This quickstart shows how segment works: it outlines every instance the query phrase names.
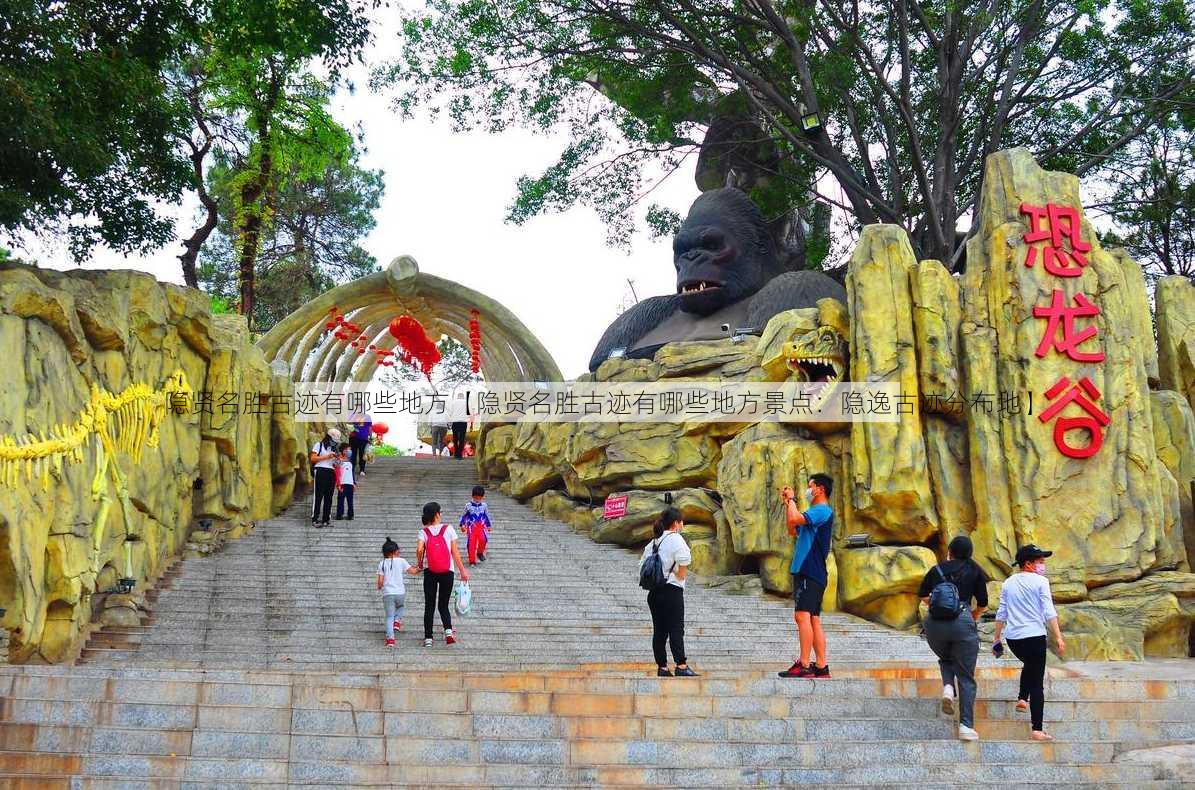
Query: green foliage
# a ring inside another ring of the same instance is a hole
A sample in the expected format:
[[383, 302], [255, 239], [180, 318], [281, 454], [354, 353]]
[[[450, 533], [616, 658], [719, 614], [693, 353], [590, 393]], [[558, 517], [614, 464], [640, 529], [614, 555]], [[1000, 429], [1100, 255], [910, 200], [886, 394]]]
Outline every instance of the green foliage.
[[209, 293], [209, 304], [210, 312], [214, 315], [223, 315], [236, 313], [234, 307], [228, 298], [222, 296], [217, 293]]
[[5, 130], [0, 136], [0, 232], [10, 237], [66, 229], [71, 253], [78, 261], [98, 242], [122, 252], [147, 251], [171, 239], [171, 223], [156, 214], [153, 202], [176, 203], [189, 179], [189, 166], [174, 146], [174, 136], [184, 124], [184, 110], [166, 91], [159, 75], [190, 31], [194, 18], [190, 5], [180, 0], [102, 0], [86, 3], [39, 0], [5, 0], [0, 13], [0, 112]]
[[[579, 204], [592, 206], [609, 225], [614, 240], [626, 240], [635, 206], [651, 188], [642, 175], [648, 167], [672, 171], [688, 155], [701, 152], [704, 133], [725, 118], [754, 124], [759, 138], [735, 141], [752, 171], [742, 182], [770, 220], [811, 215], [810, 199], [846, 210], [855, 223], [890, 222], [906, 226], [921, 256], [951, 259], [957, 248], [956, 225], [973, 212], [981, 188], [984, 157], [1000, 148], [1027, 146], [1045, 166], [1118, 182], [1124, 168], [1137, 164], [1133, 143], [1152, 130], [1173, 127], [1193, 105], [1192, 7], [1181, 0], [1090, 0], [1075, 5], [1013, 0], [992, 4], [969, 0], [888, 0], [860, 5], [823, 0], [750, 3], [692, 0], [628, 3], [617, 0], [430, 0], [428, 10], [406, 14], [399, 56], [375, 72], [374, 84], [396, 88], [394, 106], [405, 114], [419, 107], [449, 116], [455, 128], [499, 131], [515, 123], [537, 130], [564, 129], [571, 139], [555, 164], [519, 180], [509, 217], [514, 222]], [[654, 209], [648, 224], [658, 233], [669, 226], [668, 216]], [[821, 127], [804, 132], [800, 121], [816, 109]], [[816, 257], [831, 250], [824, 240], [805, 239]]]
[[373, 444], [373, 452], [375, 457], [400, 457], [405, 456], [405, 452], [399, 448], [386, 444]]
[[1195, 132], [1179, 129], [1152, 134], [1143, 144], [1142, 165], [1128, 173], [1106, 207], [1122, 231], [1105, 234], [1103, 244], [1121, 246], [1146, 269], [1147, 276], [1184, 275], [1195, 281]]
[[[275, 171], [265, 210], [267, 218], [256, 264], [257, 292], [253, 326], [263, 332], [311, 299], [329, 289], [378, 270], [376, 260], [358, 244], [375, 226], [374, 216], [383, 190], [383, 173], [359, 168], [354, 152], [344, 160], [332, 161], [322, 172], [308, 173], [310, 162], [293, 162], [289, 168]], [[235, 241], [239, 226], [235, 214], [224, 216], [200, 257], [199, 278], [206, 289], [232, 302], [239, 296], [239, 251]], [[223, 205], [235, 205], [244, 174], [226, 163], [211, 170], [212, 191]]]

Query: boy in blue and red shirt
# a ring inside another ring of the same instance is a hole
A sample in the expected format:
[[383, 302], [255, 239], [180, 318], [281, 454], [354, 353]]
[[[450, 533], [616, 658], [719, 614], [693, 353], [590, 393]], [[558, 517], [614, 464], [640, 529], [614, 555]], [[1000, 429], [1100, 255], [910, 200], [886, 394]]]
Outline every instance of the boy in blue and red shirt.
[[490, 529], [492, 525], [484, 499], [485, 495], [485, 488], [477, 484], [472, 490], [472, 499], [466, 506], [464, 513], [461, 518], [459, 526], [463, 528], [467, 536], [468, 556], [469, 565], [475, 565], [477, 561], [486, 561], [485, 553], [488, 543]]

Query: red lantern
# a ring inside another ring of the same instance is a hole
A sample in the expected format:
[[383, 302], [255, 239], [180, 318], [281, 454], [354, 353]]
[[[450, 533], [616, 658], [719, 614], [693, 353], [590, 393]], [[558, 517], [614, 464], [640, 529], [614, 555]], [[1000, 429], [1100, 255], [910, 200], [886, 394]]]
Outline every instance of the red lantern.
[[359, 348], [358, 349], [358, 353], [359, 355], [364, 354], [366, 353], [366, 349], [363, 347]]
[[421, 372], [430, 379], [430, 372], [442, 357], [435, 343], [428, 338], [421, 324], [411, 316], [404, 315], [392, 320], [388, 329], [398, 342], [401, 352], [400, 356], [404, 362], [417, 365]]
[[389, 430], [388, 426], [384, 423], [376, 422], [372, 424], [371, 431], [376, 435], [380, 437], [386, 434]]
[[479, 321], [480, 313], [477, 309], [472, 309], [469, 324], [469, 329], [471, 353], [471, 366], [472, 372], [476, 374], [480, 372], [481, 342], [481, 335]]

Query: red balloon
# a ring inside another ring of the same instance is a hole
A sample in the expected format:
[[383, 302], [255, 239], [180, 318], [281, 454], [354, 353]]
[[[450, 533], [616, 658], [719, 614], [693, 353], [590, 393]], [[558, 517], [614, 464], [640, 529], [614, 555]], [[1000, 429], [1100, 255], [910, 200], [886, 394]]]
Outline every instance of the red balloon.
[[388, 426], [384, 423], [374, 422], [370, 430], [376, 435], [381, 436], [388, 432], [389, 430]]

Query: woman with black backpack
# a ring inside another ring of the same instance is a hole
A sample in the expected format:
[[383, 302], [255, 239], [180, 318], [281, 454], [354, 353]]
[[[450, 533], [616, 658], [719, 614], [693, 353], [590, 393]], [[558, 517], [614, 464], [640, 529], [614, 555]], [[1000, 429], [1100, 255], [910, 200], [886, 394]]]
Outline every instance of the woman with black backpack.
[[938, 658], [943, 684], [942, 711], [950, 716], [954, 714], [956, 686], [958, 697], [959, 721], [958, 738], [967, 741], [978, 740], [973, 713], [977, 687], [975, 676], [979, 645], [977, 625], [980, 616], [988, 605], [987, 579], [982, 569], [972, 560], [973, 546], [969, 537], [962, 535], [954, 537], [948, 547], [949, 559], [930, 570], [923, 579], [918, 594], [930, 607], [924, 623], [925, 639]]
[[[684, 646], [684, 592], [687, 568], [691, 561], [691, 552], [680, 531], [683, 527], [682, 515], [678, 509], [670, 507], [665, 509], [653, 527], [654, 539], [645, 547], [640, 566], [640, 584], [649, 588], [648, 602], [653, 624], [653, 649], [659, 677], [694, 677], [698, 674], [688, 667]], [[669, 642], [676, 665], [675, 673], [668, 671], [666, 646]]]

